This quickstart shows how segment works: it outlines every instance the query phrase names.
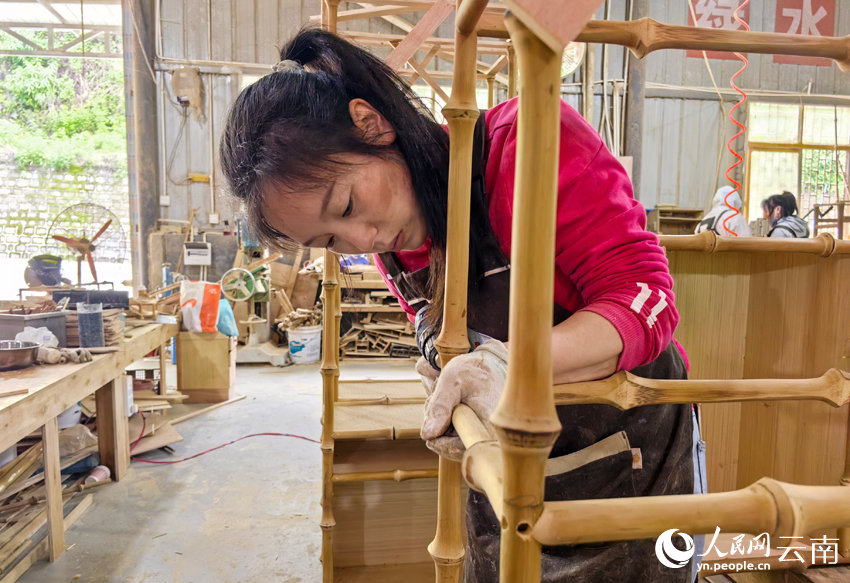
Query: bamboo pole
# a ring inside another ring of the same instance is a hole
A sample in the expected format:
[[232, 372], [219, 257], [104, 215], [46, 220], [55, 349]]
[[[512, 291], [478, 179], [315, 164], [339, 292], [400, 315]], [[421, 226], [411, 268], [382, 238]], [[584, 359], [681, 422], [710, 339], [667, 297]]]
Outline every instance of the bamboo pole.
[[434, 478], [438, 477], [438, 471], [433, 469], [429, 470], [406, 470], [398, 469], [393, 471], [377, 472], [358, 472], [334, 474], [331, 480], [335, 483], [344, 483], [370, 481], [391, 480], [399, 483], [411, 479]]
[[320, 524], [322, 532], [322, 542], [321, 559], [323, 567], [323, 583], [333, 583], [334, 578], [333, 557], [333, 533], [335, 522], [333, 511], [333, 466], [334, 444], [333, 438], [335, 385], [339, 375], [337, 342], [339, 337], [336, 331], [335, 306], [336, 291], [339, 285], [333, 265], [336, 260], [334, 253], [326, 250], [322, 297], [323, 301], [322, 359], [321, 372], [323, 380], [323, 410], [321, 443], [322, 461], [322, 516]]
[[464, 0], [463, 4], [458, 3], [456, 18], [456, 28], [459, 33], [465, 36], [468, 36], [475, 31], [479, 20], [487, 7], [488, 0]]
[[[333, 433], [334, 423], [334, 404], [338, 397], [339, 359], [339, 319], [340, 315], [339, 264], [335, 254], [327, 249], [324, 252], [324, 271], [322, 296], [323, 302], [322, 358], [321, 372], [323, 381], [323, 410], [321, 443], [320, 447], [322, 454], [322, 517], [320, 523], [322, 534], [321, 560], [323, 571], [323, 583], [334, 583], [333, 540], [335, 521], [333, 513], [333, 467], [334, 445]], [[321, 19], [323, 27], [332, 32], [337, 32], [337, 17], [340, 0], [322, 0], [322, 8]]]
[[802, 536], [820, 530], [845, 526], [850, 522], [850, 490], [841, 486], [806, 486], [787, 484], [768, 478], [763, 478], [747, 488], [731, 492], [695, 495], [652, 496], [633, 498], [548, 502], [532, 533], [533, 538], [543, 545], [562, 545], [653, 538], [672, 528], [691, 534], [713, 533], [717, 527], [726, 532], [758, 534], [765, 532], [772, 537]]
[[[848, 423], [846, 431], [845, 452], [845, 466], [838, 485], [844, 487], [850, 487], [850, 412], [848, 412]], [[850, 528], [839, 528], [837, 533], [839, 541], [838, 544], [838, 550], [841, 555], [845, 557], [850, 556]]]
[[850, 254], [850, 242], [836, 240], [830, 233], [822, 233], [813, 238], [803, 239], [795, 239], [760, 237], [720, 237], [711, 231], [705, 231], [696, 235], [660, 235], [660, 244], [668, 250], [696, 251], [709, 254], [719, 252], [793, 252], [813, 254], [828, 257], [834, 254]]
[[510, 99], [517, 97], [518, 93], [517, 87], [518, 73], [518, 65], [516, 57], [516, 53], [513, 46], [508, 46], [507, 50], [508, 62], [508, 79], [507, 98]]
[[540, 544], [530, 536], [530, 531], [543, 509], [545, 463], [560, 429], [552, 392], [551, 337], [553, 310], [555, 227], [559, 141], [561, 51], [553, 51], [510, 12], [505, 19], [521, 68], [515, 191], [512, 237], [512, 262], [509, 337], [509, 364], [505, 389], [491, 420], [501, 446], [504, 466], [503, 498], [500, 567], [501, 581], [537, 583], [540, 579]]
[[678, 49], [822, 57], [834, 60], [842, 72], [850, 72], [850, 36], [840, 37], [805, 36], [793, 34], [702, 28], [661, 23], [649, 18], [625, 22], [607, 21], [590, 21], [576, 39], [577, 42], [613, 44], [628, 47], [639, 59], [659, 49]]
[[[470, 32], [455, 31], [454, 62], [452, 93], [442, 112], [448, 123], [451, 137], [448, 188], [447, 231], [444, 308], [442, 329], [435, 343], [443, 367], [455, 356], [467, 353], [469, 349], [466, 318], [469, 251], [470, 191], [474, 126], [479, 115], [475, 92], [477, 51], [477, 37], [472, 22]], [[462, 534], [461, 473], [460, 464], [441, 457], [439, 461], [437, 533], [428, 550], [435, 563], [438, 583], [453, 583], [462, 581], [464, 551]], [[475, 0], [462, 0], [457, 3], [458, 14], [474, 14], [480, 3]], [[476, 4], [470, 8], [464, 7], [467, 2]]]
[[494, 107], [495, 103], [495, 76], [487, 76], [486, 79], [488, 91], [488, 108]]
[[850, 402], [850, 374], [836, 369], [830, 369], [820, 377], [812, 379], [754, 379], [732, 380], [662, 380], [641, 378], [622, 370], [603, 380], [556, 385], [554, 389], [556, 405], [595, 404], [607, 404], [625, 410], [640, 406], [670, 404], [741, 402], [771, 400], [815, 400], [827, 403], [834, 407], [840, 407]]

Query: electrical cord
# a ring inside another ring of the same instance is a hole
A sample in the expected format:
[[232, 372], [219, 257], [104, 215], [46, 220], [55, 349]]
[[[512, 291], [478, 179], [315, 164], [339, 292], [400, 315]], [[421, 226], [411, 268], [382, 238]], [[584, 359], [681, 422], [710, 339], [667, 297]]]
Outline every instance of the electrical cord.
[[[148, 460], [131, 456], [131, 460], [144, 463], [160, 465], [166, 465], [175, 464], [191, 460], [251, 437], [266, 436], [289, 437], [303, 440], [318, 444], [322, 442], [317, 440], [296, 434], [269, 432], [264, 432], [245, 435], [234, 440], [195, 454], [188, 457], [174, 460], [161, 460], [163, 461]], [[146, 425], [146, 420], [144, 414], [140, 412], [143, 420], [143, 426], [139, 437], [131, 447], [130, 451], [131, 455], [133, 451], [145, 435]]]

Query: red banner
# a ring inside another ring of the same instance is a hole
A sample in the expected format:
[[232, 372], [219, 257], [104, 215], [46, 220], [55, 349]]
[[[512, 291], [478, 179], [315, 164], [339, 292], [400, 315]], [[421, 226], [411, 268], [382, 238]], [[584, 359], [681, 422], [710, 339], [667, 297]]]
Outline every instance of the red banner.
[[[835, 36], [835, 20], [836, 4], [835, 0], [776, 0], [776, 15], [774, 31], [778, 33], [798, 34], [808, 36]], [[773, 63], [786, 64], [822, 66], [832, 66], [832, 61], [826, 58], [779, 55], [774, 55]]]
[[[731, 30], [746, 30], [734, 17], [734, 13], [743, 2], [743, 0], [694, 0], [694, 10], [697, 20], [695, 24], [689, 9], [688, 14], [688, 25], [704, 28], [711, 28]], [[706, 51], [707, 57], [711, 59], [738, 60], [733, 53], [725, 52]], [[740, 11], [739, 17], [749, 25], [749, 16], [750, 4]], [[702, 51], [694, 50], [687, 50], [687, 57], [702, 58]]]

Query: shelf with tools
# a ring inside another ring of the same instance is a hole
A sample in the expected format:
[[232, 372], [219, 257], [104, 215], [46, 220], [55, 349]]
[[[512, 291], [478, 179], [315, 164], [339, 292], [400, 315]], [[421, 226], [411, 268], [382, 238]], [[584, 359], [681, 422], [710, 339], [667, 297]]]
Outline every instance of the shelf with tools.
[[344, 323], [340, 343], [341, 355], [346, 358], [409, 358], [418, 355], [413, 325], [409, 321], [403, 310], [376, 271], [367, 271], [362, 273], [350, 274], [343, 273], [340, 279], [342, 294], [341, 310], [344, 315]]

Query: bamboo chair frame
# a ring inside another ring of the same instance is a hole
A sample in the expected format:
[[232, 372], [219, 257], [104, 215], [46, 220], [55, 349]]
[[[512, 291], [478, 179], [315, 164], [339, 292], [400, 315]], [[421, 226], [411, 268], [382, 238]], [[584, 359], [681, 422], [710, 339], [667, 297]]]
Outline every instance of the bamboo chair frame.
[[[453, 413], [453, 423], [468, 449], [462, 465], [440, 458], [437, 533], [428, 550], [435, 563], [438, 582], [461, 581], [464, 552], [461, 529], [460, 475], [472, 488], [485, 492], [503, 526], [500, 570], [504, 581], [539, 581], [541, 545], [574, 544], [653, 537], [670, 526], [693, 532], [708, 532], [716, 526], [729, 530], [785, 536], [850, 524], [850, 491], [841, 487], [794, 486], [766, 478], [740, 491], [696, 496], [672, 496], [624, 501], [604, 500], [543, 503], [543, 483], [546, 460], [560, 429], [554, 404], [607, 403], [624, 408], [654, 403], [722, 402], [764, 399], [818, 399], [839, 407], [850, 399], [848, 373], [830, 369], [822, 378], [805, 381], [656, 381], [621, 373], [600, 381], [552, 387], [549, 337], [551, 332], [554, 234], [558, 140], [560, 52], [534, 34], [540, 27], [509, 14], [504, 18], [514, 44], [508, 46], [509, 98], [516, 94], [518, 62], [527, 73], [521, 80], [520, 124], [514, 226], [510, 361], [525, 363], [523, 371], [511, 366], [502, 400], [491, 420], [499, 441], [494, 441], [471, 410], [460, 404]], [[477, 23], [488, 4], [479, 0], [458, 1], [452, 95], [443, 111], [453, 136], [450, 159], [445, 321], [436, 345], [444, 363], [468, 350], [465, 315], [467, 282], [470, 168], [473, 128], [479, 114], [475, 100]], [[339, 267], [335, 255], [326, 251], [323, 288], [325, 323], [322, 367], [324, 402], [322, 443], [323, 465], [322, 517], [324, 582], [333, 582], [333, 483], [374, 480], [402, 480], [435, 476], [432, 471], [396, 471], [343, 475], [333, 475], [333, 403], [338, 400], [339, 382], [338, 352], [340, 311]], [[794, 250], [825, 256], [850, 252], [850, 244], [823, 235], [807, 241], [731, 240], [705, 233], [694, 237], [661, 237], [664, 246], [710, 253], [739, 250]], [[631, 46], [641, 36], [632, 30], [594, 31], [593, 41]], [[322, 24], [334, 31], [339, 0], [323, 0]], [[738, 50], [728, 38], [701, 38], [716, 50]], [[832, 42], [828, 54], [843, 66], [847, 56]], [[848, 457], [841, 485], [850, 485], [850, 435], [848, 431]], [[847, 528], [840, 528], [842, 553], [850, 546]], [[661, 43], [637, 54], [679, 45]], [[752, 52], [767, 52], [764, 46], [742, 45]], [[678, 39], [679, 44], [694, 45], [694, 39]], [[653, 28], [641, 22], [644, 32]]]

